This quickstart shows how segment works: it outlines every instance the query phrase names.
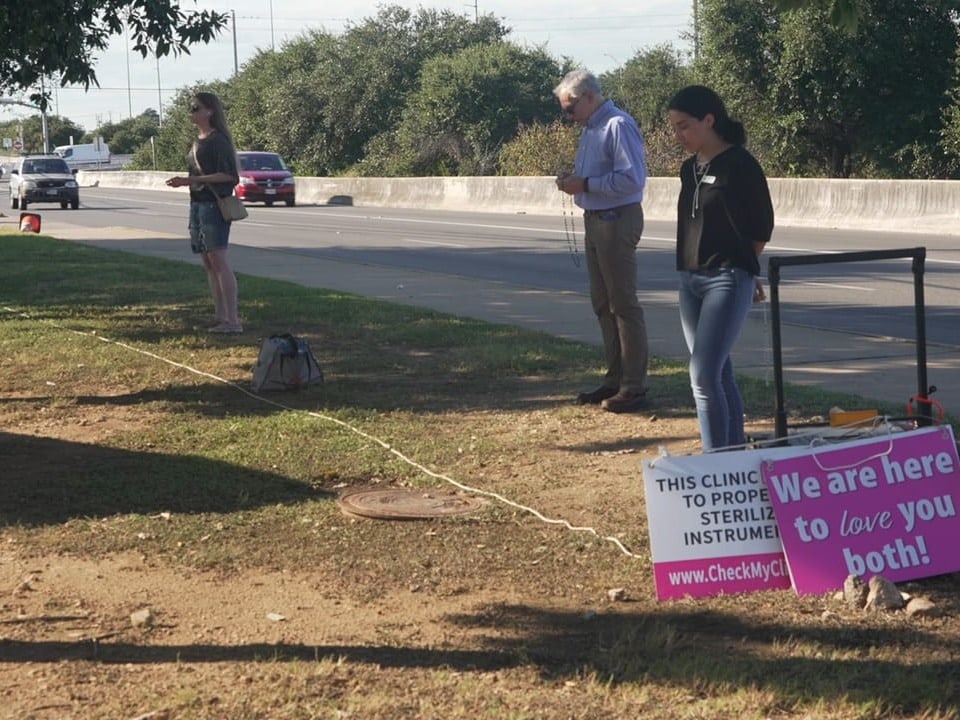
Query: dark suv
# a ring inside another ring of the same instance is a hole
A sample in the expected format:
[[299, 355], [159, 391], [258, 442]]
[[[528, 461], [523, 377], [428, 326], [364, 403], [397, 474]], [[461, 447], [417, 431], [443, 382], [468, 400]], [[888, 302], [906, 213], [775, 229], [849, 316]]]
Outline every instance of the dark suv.
[[62, 158], [52, 155], [33, 155], [21, 157], [11, 171], [9, 185], [11, 208], [27, 210], [28, 204], [39, 203], [59, 203], [64, 210], [69, 206], [73, 209], [79, 208], [79, 188], [73, 173]]
[[275, 202], [284, 202], [288, 206], [295, 206], [295, 182], [293, 174], [286, 166], [280, 155], [271, 152], [251, 151], [238, 151], [240, 181], [236, 187], [236, 194], [239, 199], [248, 202], [263, 202], [269, 207]]

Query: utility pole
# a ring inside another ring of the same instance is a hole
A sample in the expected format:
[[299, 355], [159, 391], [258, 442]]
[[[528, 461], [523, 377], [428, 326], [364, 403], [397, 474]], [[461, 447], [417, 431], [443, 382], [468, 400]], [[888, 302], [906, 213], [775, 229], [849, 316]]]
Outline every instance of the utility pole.
[[699, 60], [700, 38], [699, 11], [699, 0], [692, 0], [693, 4], [693, 44], [694, 64]]
[[162, 96], [160, 75], [159, 56], [155, 53], [158, 84], [158, 111], [159, 127], [162, 128], [163, 122]]
[[128, 105], [128, 115], [132, 120], [132, 98], [131, 81], [129, 37], [129, 22], [125, 22], [125, 53], [126, 63], [127, 83]]
[[233, 46], [234, 60], [234, 74], [238, 75], [238, 55], [237, 46], [236, 23], [236, 18], [235, 11], [231, 9], [232, 25]]
[[273, 2], [274, 1], [270, 0], [269, 6], [270, 18], [271, 40], [271, 50], [275, 53], [274, 29], [273, 14]]
[[40, 78], [41, 86], [41, 96], [43, 96], [41, 100], [42, 104], [40, 108], [41, 114], [42, 136], [43, 147], [42, 151], [45, 155], [50, 151], [47, 119], [46, 106], [46, 99], [44, 79], [42, 74]]

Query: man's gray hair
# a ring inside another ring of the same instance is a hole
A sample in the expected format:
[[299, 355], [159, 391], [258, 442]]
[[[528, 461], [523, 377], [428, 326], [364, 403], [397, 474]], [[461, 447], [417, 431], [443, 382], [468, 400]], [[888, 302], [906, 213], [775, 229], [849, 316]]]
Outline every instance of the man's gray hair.
[[589, 91], [600, 97], [602, 97], [602, 90], [599, 82], [595, 75], [587, 70], [583, 69], [576, 69], [566, 74], [560, 82], [553, 90], [553, 94], [558, 98], [566, 96], [573, 99], [579, 98]]

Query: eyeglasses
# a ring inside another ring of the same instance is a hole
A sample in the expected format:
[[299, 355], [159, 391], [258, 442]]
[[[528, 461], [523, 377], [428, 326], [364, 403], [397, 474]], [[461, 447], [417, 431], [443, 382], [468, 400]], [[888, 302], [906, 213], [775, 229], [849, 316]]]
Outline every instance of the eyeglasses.
[[568, 116], [571, 117], [575, 114], [577, 106], [583, 98], [582, 96], [575, 99], [572, 104], [562, 108], [563, 112]]

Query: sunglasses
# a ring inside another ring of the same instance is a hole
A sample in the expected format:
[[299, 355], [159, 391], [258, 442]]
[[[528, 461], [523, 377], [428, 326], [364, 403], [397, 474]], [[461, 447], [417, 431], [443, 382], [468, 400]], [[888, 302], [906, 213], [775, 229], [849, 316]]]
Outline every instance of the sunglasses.
[[575, 99], [572, 104], [562, 108], [563, 112], [568, 116], [571, 117], [575, 114], [577, 106], [583, 98], [583, 96]]

